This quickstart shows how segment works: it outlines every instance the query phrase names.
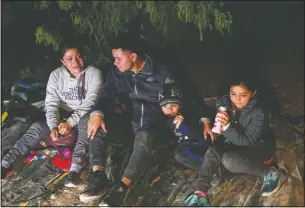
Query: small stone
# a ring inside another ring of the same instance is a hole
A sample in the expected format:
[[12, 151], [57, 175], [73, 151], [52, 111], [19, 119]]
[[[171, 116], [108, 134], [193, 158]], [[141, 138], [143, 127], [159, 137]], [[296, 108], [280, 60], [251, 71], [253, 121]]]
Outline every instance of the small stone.
[[176, 183], [172, 183], [172, 185], [176, 185]]
[[51, 200], [53, 200], [57, 198], [53, 193], [50, 197]]
[[290, 104], [285, 104], [284, 106], [285, 108], [289, 108], [290, 106]]

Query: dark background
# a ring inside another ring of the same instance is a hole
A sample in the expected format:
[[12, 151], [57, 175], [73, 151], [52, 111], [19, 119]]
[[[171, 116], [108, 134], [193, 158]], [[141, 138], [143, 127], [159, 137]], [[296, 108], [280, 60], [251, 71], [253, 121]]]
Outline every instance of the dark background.
[[[170, 66], [178, 74], [194, 84], [207, 96], [213, 96], [223, 79], [237, 69], [252, 72], [262, 78], [266, 79], [272, 83], [291, 83], [304, 80], [304, 1], [272, 1], [268, 2], [260, 1], [249, 1], [243, 2], [225, 1], [224, 10], [230, 11], [233, 17], [233, 23], [231, 29], [231, 35], [227, 34], [223, 36], [215, 31], [206, 33], [202, 42], [195, 38], [190, 38], [195, 33], [191, 33], [177, 31], [177, 37], [172, 37], [179, 40], [178, 44], [169, 46], [157, 53], [157, 57]], [[35, 27], [49, 20], [40, 17], [39, 12], [34, 10], [31, 2], [2, 2], [2, 25], [1, 52], [2, 82], [13, 80], [18, 78], [21, 69], [39, 67], [46, 71], [46, 79], [49, 72], [54, 69], [60, 64], [59, 57], [50, 47], [36, 46], [34, 33]]]

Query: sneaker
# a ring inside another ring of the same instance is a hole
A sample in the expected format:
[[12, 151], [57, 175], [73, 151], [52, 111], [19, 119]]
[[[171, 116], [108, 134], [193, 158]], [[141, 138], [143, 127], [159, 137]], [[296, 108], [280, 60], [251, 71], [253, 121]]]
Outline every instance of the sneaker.
[[184, 202], [184, 205], [188, 207], [197, 207], [199, 206], [210, 207], [211, 205], [206, 194], [206, 193], [200, 191], [196, 191], [194, 192], [193, 192], [187, 196]]
[[278, 169], [274, 167], [270, 167], [270, 168], [267, 174], [264, 176], [261, 190], [262, 192], [262, 196], [269, 196], [277, 192], [280, 188], [286, 181], [288, 177], [285, 170], [283, 169]]
[[80, 196], [80, 201], [84, 203], [88, 203], [100, 197], [102, 193], [101, 193], [105, 186], [108, 182], [106, 175], [104, 171], [96, 171], [92, 172], [87, 182], [84, 193], [83, 192]]
[[212, 187], [215, 187], [219, 185], [221, 181], [221, 177], [217, 174], [215, 173], [213, 176], [213, 178], [210, 184], [211, 184]]
[[213, 175], [213, 178], [210, 184], [211, 184], [212, 187], [216, 187], [217, 186], [222, 182], [223, 182], [224, 178], [224, 172], [223, 168], [219, 167], [218, 170], [218, 172]]
[[71, 171], [68, 173], [68, 177], [65, 183], [65, 187], [76, 187], [78, 186], [79, 176], [80, 176], [79, 173], [78, 173], [75, 171]]
[[100, 203], [99, 206], [104, 207], [102, 206], [107, 206], [116, 207], [120, 206], [120, 205], [124, 198], [128, 189], [126, 185], [124, 183], [120, 182], [120, 184], [113, 187], [111, 189], [107, 195], [105, 197]]

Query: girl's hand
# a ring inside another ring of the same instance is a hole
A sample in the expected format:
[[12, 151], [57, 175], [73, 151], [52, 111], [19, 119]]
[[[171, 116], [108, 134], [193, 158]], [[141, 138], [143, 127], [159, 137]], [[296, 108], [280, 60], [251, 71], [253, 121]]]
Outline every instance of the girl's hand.
[[229, 117], [227, 113], [228, 112], [218, 112], [216, 115], [216, 116], [215, 120], [220, 123], [220, 124], [222, 127], [227, 125], [229, 122]]
[[51, 136], [52, 141], [57, 141], [59, 137], [59, 131], [57, 127], [56, 127], [52, 129], [51, 132], [50, 136]]
[[204, 121], [203, 122], [203, 133], [205, 141], [207, 138], [209, 134], [210, 136], [212, 141], [212, 145], [217, 138], [217, 135], [213, 132], [212, 131], [212, 127], [210, 122]]

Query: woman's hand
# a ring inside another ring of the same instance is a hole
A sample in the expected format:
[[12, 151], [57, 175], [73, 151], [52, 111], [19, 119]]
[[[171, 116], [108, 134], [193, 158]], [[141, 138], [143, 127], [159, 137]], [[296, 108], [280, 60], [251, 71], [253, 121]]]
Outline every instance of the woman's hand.
[[52, 141], [57, 141], [59, 137], [59, 131], [57, 127], [56, 127], [52, 129], [51, 132], [50, 136], [51, 136]]
[[67, 133], [71, 131], [72, 127], [69, 122], [65, 121], [63, 122], [61, 122], [58, 127], [59, 131], [59, 132], [61, 135], [65, 135]]
[[218, 112], [216, 115], [216, 116], [215, 120], [220, 123], [220, 124], [222, 127], [227, 125], [229, 122], [229, 117], [227, 113], [228, 112]]

